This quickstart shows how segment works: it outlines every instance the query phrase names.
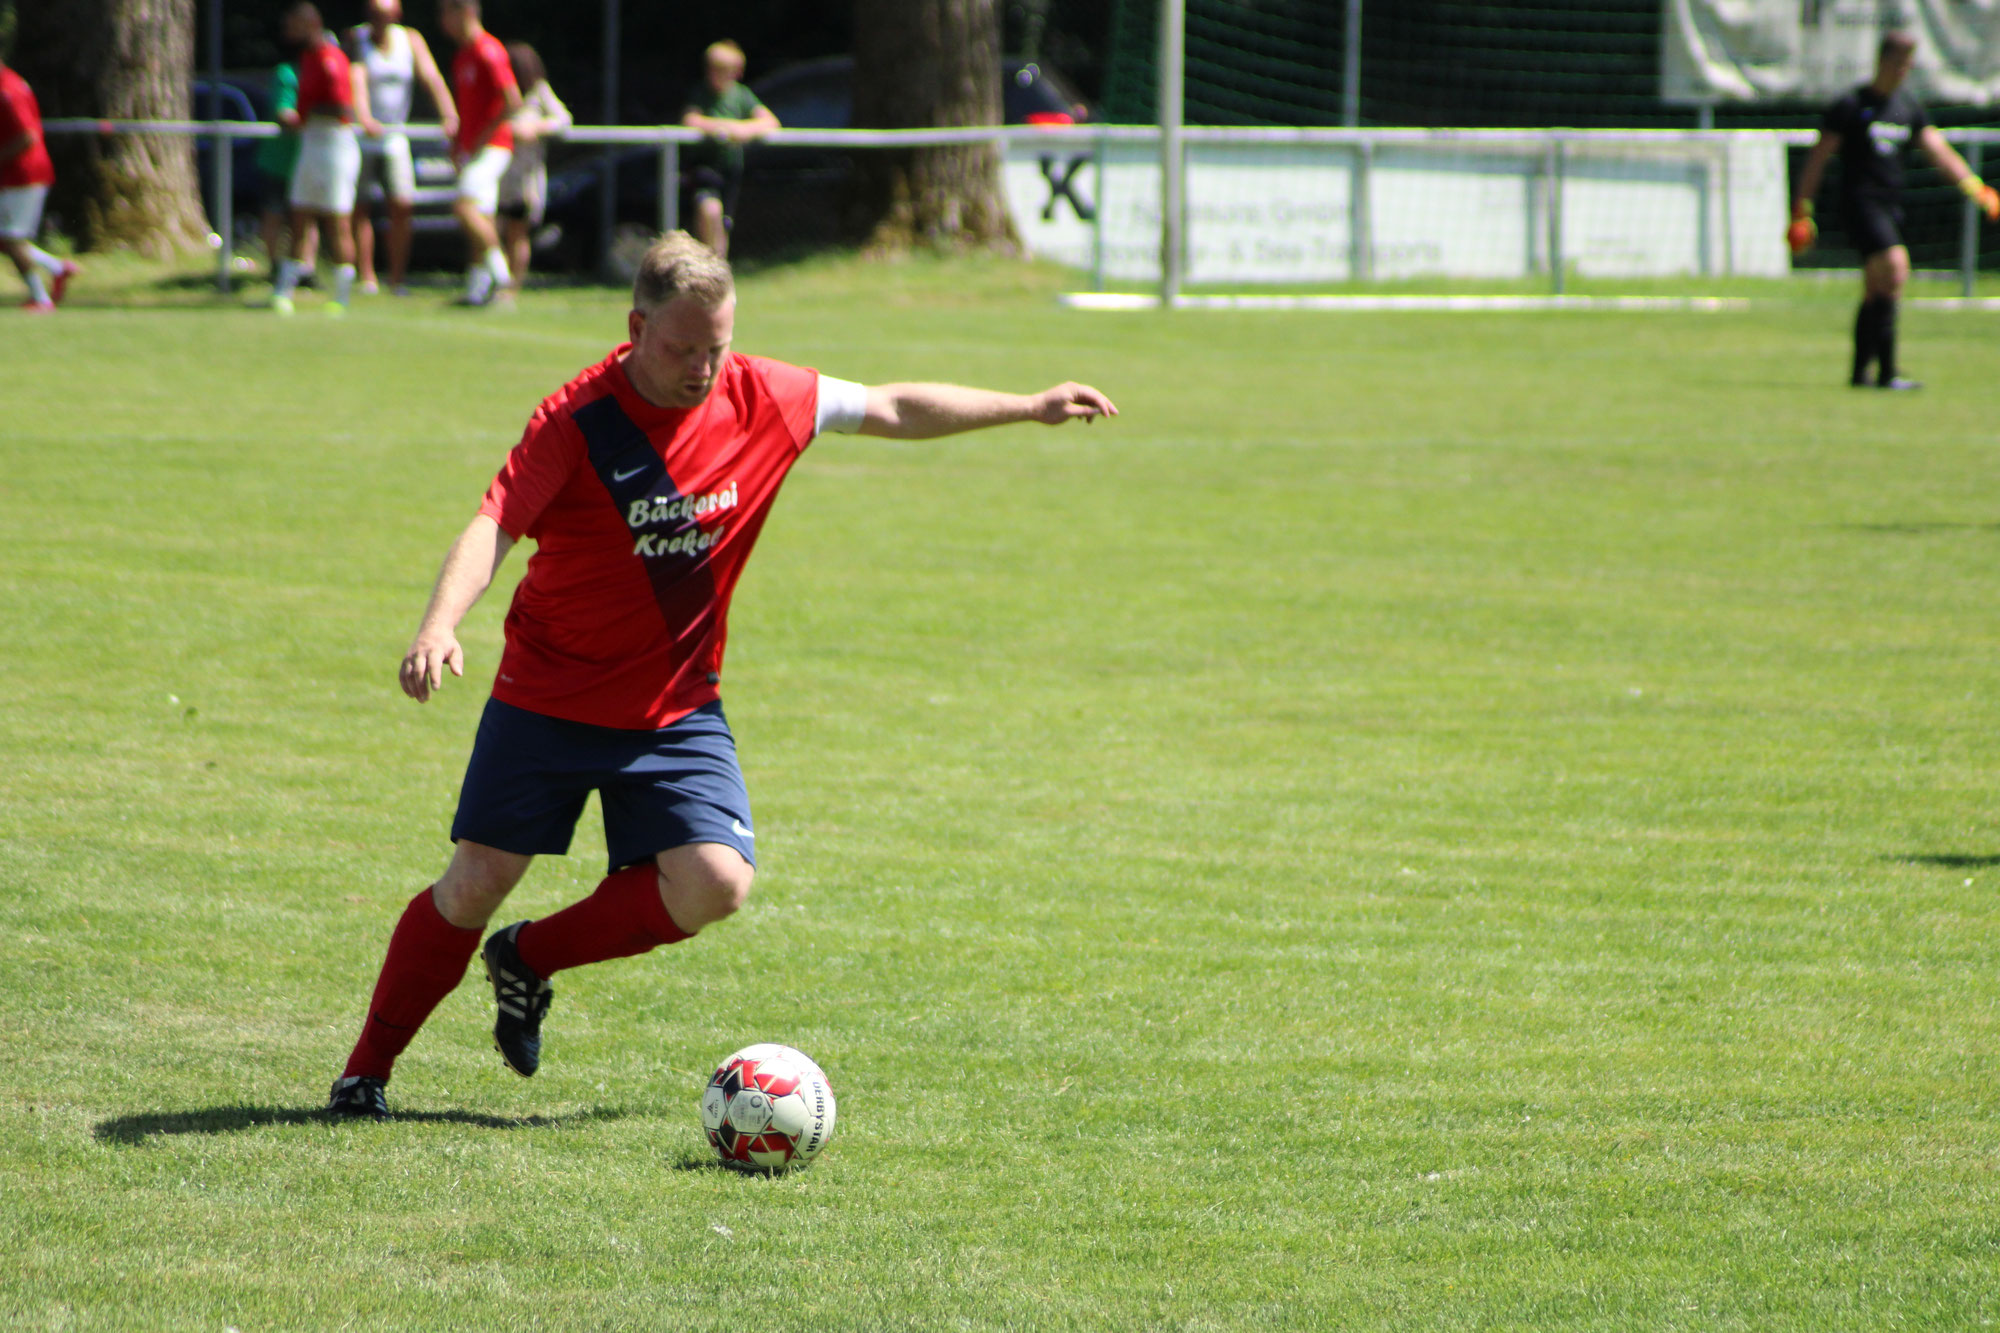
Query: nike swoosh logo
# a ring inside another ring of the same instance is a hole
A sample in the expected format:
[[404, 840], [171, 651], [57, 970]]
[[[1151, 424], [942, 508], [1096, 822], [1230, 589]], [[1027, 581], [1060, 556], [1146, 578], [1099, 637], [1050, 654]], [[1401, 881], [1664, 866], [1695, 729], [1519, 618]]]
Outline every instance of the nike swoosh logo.
[[753, 831], [744, 827], [738, 819], [732, 819], [731, 831], [739, 836], [747, 838], [754, 839], [755, 835]]
[[624, 472], [614, 472], [613, 477], [614, 482], [622, 482], [637, 475], [645, 470], [645, 465], [641, 465]]

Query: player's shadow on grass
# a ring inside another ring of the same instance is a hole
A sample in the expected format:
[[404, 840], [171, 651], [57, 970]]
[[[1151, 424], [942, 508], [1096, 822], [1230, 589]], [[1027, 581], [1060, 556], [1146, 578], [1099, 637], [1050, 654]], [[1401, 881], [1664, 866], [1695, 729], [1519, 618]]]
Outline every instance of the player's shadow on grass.
[[1922, 865], [1948, 869], [1974, 869], [2000, 866], [2000, 854], [1905, 854], [1885, 857], [1885, 859], [1907, 864]]
[[[99, 1122], [92, 1132], [101, 1141], [134, 1144], [159, 1136], [233, 1133], [269, 1125], [329, 1125], [334, 1123], [321, 1109], [246, 1106], [223, 1106], [183, 1112], [130, 1115]], [[553, 1115], [505, 1116], [455, 1110], [396, 1112], [392, 1122], [461, 1124], [481, 1128], [506, 1130], [558, 1128], [621, 1119], [631, 1113], [622, 1109], [599, 1107], [574, 1113]]]
[[719, 1157], [712, 1153], [704, 1154], [690, 1151], [682, 1153], [673, 1163], [671, 1169], [677, 1172], [726, 1172], [730, 1170]]
[[783, 1179], [782, 1175], [768, 1175], [759, 1172], [739, 1169], [728, 1164], [714, 1154], [691, 1150], [682, 1153], [672, 1164], [670, 1169], [677, 1172], [715, 1172], [750, 1180], [772, 1180]]

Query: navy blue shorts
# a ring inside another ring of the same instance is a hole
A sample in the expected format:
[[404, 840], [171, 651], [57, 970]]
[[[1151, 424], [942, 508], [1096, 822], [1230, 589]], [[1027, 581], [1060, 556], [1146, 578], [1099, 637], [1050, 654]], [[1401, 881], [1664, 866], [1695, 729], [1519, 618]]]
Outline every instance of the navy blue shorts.
[[489, 698], [480, 722], [450, 836], [522, 855], [566, 853], [590, 791], [599, 792], [611, 871], [650, 860], [656, 853], [696, 842], [720, 843], [734, 848], [754, 866], [754, 835], [747, 792], [737, 760], [733, 738], [719, 702], [710, 703], [659, 731], [612, 729], [549, 717]]

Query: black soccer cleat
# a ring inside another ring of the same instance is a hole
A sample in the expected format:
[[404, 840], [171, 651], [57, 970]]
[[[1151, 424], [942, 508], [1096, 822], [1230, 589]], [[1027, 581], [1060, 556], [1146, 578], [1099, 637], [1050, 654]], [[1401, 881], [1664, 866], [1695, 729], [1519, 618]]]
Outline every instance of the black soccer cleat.
[[539, 1066], [540, 1026], [554, 996], [550, 983], [525, 965], [516, 948], [516, 936], [526, 921], [516, 923], [492, 935], [483, 946], [482, 957], [495, 994], [497, 1008], [493, 1043], [507, 1065], [522, 1077], [532, 1077]]
[[1892, 391], [1912, 391], [1921, 389], [1924, 385], [1919, 381], [1898, 375], [1881, 379], [1876, 387], [1883, 390]]
[[369, 1119], [381, 1121], [392, 1119], [386, 1099], [385, 1080], [360, 1075], [339, 1078], [332, 1086], [324, 1112], [336, 1120], [360, 1120]]

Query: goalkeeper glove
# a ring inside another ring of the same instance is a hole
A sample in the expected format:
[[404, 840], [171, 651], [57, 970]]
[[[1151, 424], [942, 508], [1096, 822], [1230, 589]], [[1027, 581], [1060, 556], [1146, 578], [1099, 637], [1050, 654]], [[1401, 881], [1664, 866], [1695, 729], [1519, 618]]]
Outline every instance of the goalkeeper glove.
[[1813, 218], [1813, 202], [1801, 199], [1793, 204], [1793, 219], [1787, 230], [1786, 237], [1791, 252], [1795, 255], [1801, 255], [1812, 247], [1817, 237], [1817, 228]]
[[2000, 222], [2000, 192], [1988, 185], [1977, 175], [1968, 174], [1958, 182], [1958, 187], [1968, 200], [1980, 208], [1990, 222]]

